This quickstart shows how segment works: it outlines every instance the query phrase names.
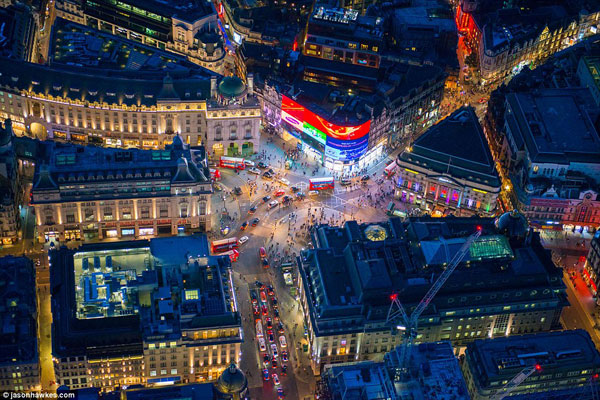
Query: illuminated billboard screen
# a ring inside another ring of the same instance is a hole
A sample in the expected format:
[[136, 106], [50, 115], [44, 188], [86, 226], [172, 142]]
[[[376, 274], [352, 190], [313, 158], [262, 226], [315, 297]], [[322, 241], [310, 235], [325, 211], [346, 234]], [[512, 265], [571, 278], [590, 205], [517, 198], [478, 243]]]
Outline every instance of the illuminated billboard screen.
[[342, 126], [332, 123], [308, 110], [304, 107], [286, 96], [282, 96], [282, 111], [281, 115], [282, 121], [286, 123], [289, 129], [301, 133], [302, 140], [319, 151], [324, 152], [326, 156], [336, 160], [347, 161], [358, 159], [367, 151], [368, 143], [368, 136], [371, 120], [357, 126]]

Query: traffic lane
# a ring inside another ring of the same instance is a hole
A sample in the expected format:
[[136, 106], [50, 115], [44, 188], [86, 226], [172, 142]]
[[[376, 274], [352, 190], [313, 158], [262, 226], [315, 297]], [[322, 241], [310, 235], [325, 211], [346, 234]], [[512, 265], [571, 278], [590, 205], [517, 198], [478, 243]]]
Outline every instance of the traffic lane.
[[567, 276], [563, 277], [566, 287], [567, 298], [571, 306], [564, 308], [561, 317], [563, 324], [566, 329], [584, 329], [589, 333], [597, 348], [600, 348], [600, 337], [597, 330], [593, 326], [589, 316], [580, 304], [573, 286]]

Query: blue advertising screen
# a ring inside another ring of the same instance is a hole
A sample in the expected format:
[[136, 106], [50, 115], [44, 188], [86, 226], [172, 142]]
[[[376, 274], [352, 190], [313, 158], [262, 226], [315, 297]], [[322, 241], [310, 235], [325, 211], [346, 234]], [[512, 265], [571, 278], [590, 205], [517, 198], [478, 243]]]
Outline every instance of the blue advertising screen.
[[368, 134], [358, 139], [352, 140], [341, 140], [327, 137], [327, 140], [325, 150], [325, 156], [330, 157], [336, 160], [345, 161], [349, 161], [357, 159], [366, 153], [368, 146]]

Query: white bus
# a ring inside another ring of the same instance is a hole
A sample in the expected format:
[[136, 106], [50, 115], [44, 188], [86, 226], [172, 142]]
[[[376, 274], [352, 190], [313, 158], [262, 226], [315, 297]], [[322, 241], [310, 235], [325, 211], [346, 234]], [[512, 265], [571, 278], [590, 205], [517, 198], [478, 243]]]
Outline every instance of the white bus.
[[263, 332], [262, 323], [260, 319], [257, 319], [256, 322], [256, 330], [257, 338], [262, 338], [264, 334]]

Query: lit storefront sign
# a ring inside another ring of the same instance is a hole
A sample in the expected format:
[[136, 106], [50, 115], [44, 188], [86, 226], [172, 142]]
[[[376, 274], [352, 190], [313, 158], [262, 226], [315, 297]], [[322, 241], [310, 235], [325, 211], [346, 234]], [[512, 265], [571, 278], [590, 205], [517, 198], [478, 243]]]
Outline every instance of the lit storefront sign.
[[325, 154], [325, 156], [338, 161], [350, 161], [358, 159], [366, 153], [368, 146], [368, 142], [371, 120], [356, 126], [341, 126], [330, 122], [310, 111], [287, 96], [283, 96], [281, 115], [284, 126], [291, 135], [297, 137], [310, 146]]

